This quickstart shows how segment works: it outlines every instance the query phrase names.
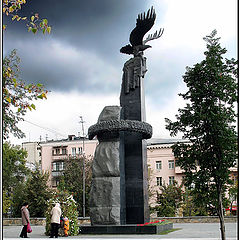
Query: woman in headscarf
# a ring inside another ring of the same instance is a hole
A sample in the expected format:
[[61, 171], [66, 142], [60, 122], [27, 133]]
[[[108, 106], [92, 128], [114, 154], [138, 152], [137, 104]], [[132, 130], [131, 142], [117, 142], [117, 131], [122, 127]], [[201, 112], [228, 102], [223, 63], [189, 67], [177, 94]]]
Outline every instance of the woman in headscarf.
[[27, 238], [27, 224], [30, 223], [30, 217], [29, 212], [27, 208], [28, 208], [28, 204], [29, 203], [25, 202], [22, 207], [21, 210], [22, 222], [23, 228], [20, 235], [21, 238]]
[[51, 231], [50, 238], [54, 238], [52, 237], [58, 238], [58, 231], [60, 224], [61, 211], [60, 204], [58, 203], [56, 203], [55, 207], [52, 208], [51, 213]]

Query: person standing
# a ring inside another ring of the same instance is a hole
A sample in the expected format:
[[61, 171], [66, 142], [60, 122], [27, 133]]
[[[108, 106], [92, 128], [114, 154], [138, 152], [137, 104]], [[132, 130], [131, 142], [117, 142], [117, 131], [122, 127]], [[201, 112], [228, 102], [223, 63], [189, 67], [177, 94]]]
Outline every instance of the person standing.
[[61, 210], [60, 205], [59, 203], [56, 203], [55, 207], [52, 208], [51, 213], [51, 231], [50, 238], [53, 238], [55, 235], [55, 238], [58, 238], [58, 229], [60, 225]]
[[28, 209], [28, 204], [29, 203], [25, 202], [22, 207], [21, 210], [22, 222], [23, 228], [20, 235], [21, 238], [28, 238], [27, 235], [27, 224], [30, 223], [30, 215]]

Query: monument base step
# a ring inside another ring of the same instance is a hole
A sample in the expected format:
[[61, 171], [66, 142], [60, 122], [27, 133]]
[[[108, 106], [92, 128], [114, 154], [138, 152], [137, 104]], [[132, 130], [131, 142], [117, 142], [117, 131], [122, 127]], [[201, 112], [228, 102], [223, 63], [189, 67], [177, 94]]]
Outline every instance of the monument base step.
[[154, 225], [150, 226], [146, 225], [145, 226], [129, 225], [105, 225], [89, 226], [85, 225], [81, 226], [80, 225], [79, 234], [158, 234], [162, 232], [167, 230], [171, 230], [173, 227], [173, 223], [166, 223], [168, 224], [158, 225]]

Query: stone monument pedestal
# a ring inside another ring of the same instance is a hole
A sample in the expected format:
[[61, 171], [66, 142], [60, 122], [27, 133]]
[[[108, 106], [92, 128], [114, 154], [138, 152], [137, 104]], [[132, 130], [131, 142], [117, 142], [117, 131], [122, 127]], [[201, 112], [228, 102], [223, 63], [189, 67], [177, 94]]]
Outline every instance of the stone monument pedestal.
[[139, 226], [135, 224], [123, 225], [112, 225], [98, 226], [100, 225], [92, 226], [80, 226], [79, 233], [80, 234], [158, 234], [164, 231], [171, 230], [173, 227], [173, 223], [170, 223], [162, 225], [143, 226]]

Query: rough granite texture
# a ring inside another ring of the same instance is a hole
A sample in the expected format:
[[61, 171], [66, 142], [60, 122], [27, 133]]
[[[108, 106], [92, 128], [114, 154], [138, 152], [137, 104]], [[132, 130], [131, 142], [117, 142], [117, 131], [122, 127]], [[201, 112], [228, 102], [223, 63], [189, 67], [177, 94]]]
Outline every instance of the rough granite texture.
[[120, 176], [119, 163], [119, 141], [110, 141], [106, 142], [100, 142], [100, 144], [96, 146], [95, 152], [95, 156], [92, 167], [93, 173], [93, 178], [98, 177], [111, 177], [113, 176], [118, 177]]
[[[120, 163], [119, 150], [119, 138], [116, 138], [116, 134], [108, 134], [108, 137], [105, 141], [103, 137], [99, 140], [99, 144], [96, 149], [92, 167], [93, 175], [90, 193], [90, 217], [92, 225], [120, 225], [120, 171], [119, 167]], [[113, 120], [120, 120], [120, 113], [121, 107], [117, 106], [108, 106], [104, 108], [99, 117], [98, 122]]]

